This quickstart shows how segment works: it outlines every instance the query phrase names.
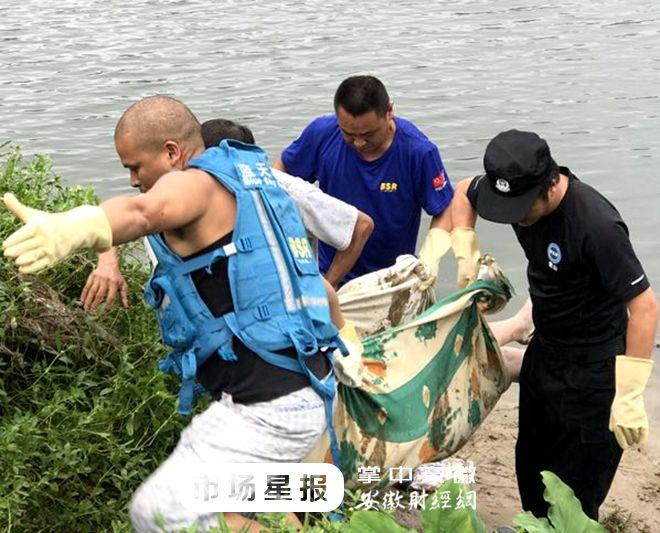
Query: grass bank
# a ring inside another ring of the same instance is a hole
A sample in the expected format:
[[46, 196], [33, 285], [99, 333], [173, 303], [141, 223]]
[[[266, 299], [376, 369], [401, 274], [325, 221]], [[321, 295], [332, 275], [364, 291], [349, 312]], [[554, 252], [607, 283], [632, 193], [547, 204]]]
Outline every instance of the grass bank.
[[[0, 404], [0, 529], [15, 531], [129, 531], [125, 506], [141, 480], [161, 462], [175, 443], [185, 421], [175, 414], [175, 385], [159, 372], [155, 364], [164, 355], [154, 320], [139, 297], [149, 273], [141, 262], [124, 258], [123, 270], [130, 287], [131, 303], [130, 310], [111, 309], [95, 317], [84, 313], [77, 300], [95, 258], [81, 253], [70, 260], [38, 276], [19, 276], [14, 266], [3, 258], [0, 265]], [[0, 194], [11, 191], [30, 206], [42, 209], [61, 210], [96, 201], [91, 188], [67, 187], [53, 172], [50, 159], [39, 155], [26, 161], [17, 147], [7, 144], [0, 147]], [[5, 239], [19, 224], [3, 207], [0, 211], [0, 238]]]

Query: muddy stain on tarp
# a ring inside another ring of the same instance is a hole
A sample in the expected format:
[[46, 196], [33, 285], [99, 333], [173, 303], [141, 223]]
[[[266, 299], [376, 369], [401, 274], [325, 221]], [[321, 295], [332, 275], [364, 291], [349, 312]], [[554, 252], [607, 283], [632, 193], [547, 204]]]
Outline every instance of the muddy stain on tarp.
[[393, 297], [388, 313], [388, 318], [392, 327], [400, 324], [403, 316], [404, 311], [410, 297], [411, 292], [410, 288], [396, 292]]

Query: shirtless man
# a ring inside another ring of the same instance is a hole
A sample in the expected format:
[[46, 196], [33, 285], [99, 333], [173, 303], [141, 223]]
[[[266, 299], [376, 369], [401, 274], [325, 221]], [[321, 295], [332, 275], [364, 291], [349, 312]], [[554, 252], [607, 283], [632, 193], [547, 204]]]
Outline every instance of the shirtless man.
[[[55, 215], [26, 207], [10, 194], [4, 196], [5, 205], [26, 224], [3, 243], [5, 256], [15, 259], [21, 273], [35, 273], [59, 261], [78, 248], [90, 248], [99, 252], [146, 235], [158, 264], [147, 288], [148, 301], [157, 312], [165, 343], [175, 349], [165, 363], [183, 378], [179, 410], [189, 410], [195, 377], [216, 400], [185, 429], [172, 455], [138, 488], [130, 507], [131, 520], [136, 531], [160, 531], [156, 518], [169, 531], [195, 526], [201, 530], [218, 524], [216, 514], [191, 510], [172, 487], [172, 478], [182, 487], [198, 466], [228, 462], [296, 462], [305, 457], [327, 426], [327, 407], [335, 394], [331, 352], [342, 344], [331, 321], [326, 289], [306, 240], [305, 231], [289, 196], [278, 186], [260, 148], [226, 144], [204, 152], [199, 122], [184, 104], [167, 96], [155, 96], [138, 101], [123, 114], [115, 130], [115, 146], [124, 166], [130, 170], [130, 182], [143, 193], [133, 197], [113, 197], [100, 206], [83, 206]], [[225, 517], [231, 527], [240, 527], [246, 520], [229, 512]], [[335, 313], [340, 328], [343, 324], [340, 314]]]
[[[275, 177], [296, 203], [304, 225], [315, 238], [337, 250], [333, 272], [325, 276], [333, 287], [352, 267], [359, 257], [374, 228], [373, 220], [367, 215], [353, 206], [331, 196], [304, 180], [296, 178], [278, 170], [274, 170]], [[88, 311], [94, 311], [104, 302], [110, 307], [118, 295], [123, 306], [128, 308], [128, 286], [119, 269], [118, 249], [114, 247], [109, 251], [99, 254], [97, 266], [89, 276], [81, 295], [83, 306]], [[220, 140], [227, 138], [255, 144], [255, 139], [249, 128], [226, 119], [212, 119], [201, 124], [202, 137], [206, 148], [218, 145]]]

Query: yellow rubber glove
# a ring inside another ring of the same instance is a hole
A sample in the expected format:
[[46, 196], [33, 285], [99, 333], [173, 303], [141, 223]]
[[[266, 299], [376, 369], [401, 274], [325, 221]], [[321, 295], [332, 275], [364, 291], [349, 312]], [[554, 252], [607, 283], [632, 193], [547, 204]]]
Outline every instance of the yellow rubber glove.
[[479, 260], [481, 255], [476, 237], [475, 229], [467, 227], [457, 227], [451, 233], [451, 240], [453, 251], [458, 263], [457, 286], [461, 289], [476, 281], [479, 269]]
[[26, 224], [3, 241], [4, 255], [14, 259], [21, 273], [35, 273], [58, 262], [75, 250], [81, 248], [90, 248], [98, 252], [109, 250], [112, 245], [112, 232], [110, 224], [103, 210], [96, 206], [82, 206], [60, 213], [49, 213], [28, 207], [21, 203], [13, 194], [8, 193], [4, 195], [3, 200], [8, 209]]
[[334, 362], [337, 378], [344, 384], [351, 387], [357, 387], [361, 385], [364, 368], [362, 360], [363, 347], [356, 330], [354, 323], [347, 320], [344, 325], [339, 331], [339, 335], [344, 343], [349, 352], [348, 356], [341, 355], [337, 349], [334, 360]]
[[609, 428], [614, 434], [620, 446], [624, 450], [633, 445], [646, 443], [649, 427], [648, 418], [644, 406], [643, 393], [652, 370], [653, 360], [646, 358], [630, 357], [620, 354], [616, 359], [615, 374], [616, 392], [611, 408]]
[[430, 274], [429, 278], [424, 281], [419, 285], [418, 290], [423, 291], [434, 285], [437, 277], [438, 271], [439, 261], [451, 247], [451, 238], [448, 232], [440, 228], [430, 228], [428, 232], [419, 254], [419, 258], [427, 267]]

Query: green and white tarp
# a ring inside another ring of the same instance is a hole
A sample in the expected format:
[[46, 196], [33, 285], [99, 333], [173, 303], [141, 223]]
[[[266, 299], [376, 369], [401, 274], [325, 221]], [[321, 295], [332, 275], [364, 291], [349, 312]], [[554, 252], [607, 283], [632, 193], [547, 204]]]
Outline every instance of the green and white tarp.
[[[352, 281], [337, 292], [345, 317], [358, 323], [358, 333], [369, 335], [362, 339], [364, 349], [359, 387], [351, 387], [340, 384], [334, 424], [340, 444], [341, 467], [348, 487], [355, 486], [358, 466], [380, 467], [381, 476], [398, 466], [412, 467], [448, 457], [460, 449], [478, 427], [510, 384], [510, 377], [497, 345], [479, 309], [501, 308], [511, 296], [509, 284], [494, 264], [487, 268], [491, 281], [481, 280], [441, 300], [422, 311], [433, 299], [431, 291], [421, 293], [415, 289], [426, 274], [414, 256], [404, 256], [392, 267]], [[327, 433], [307, 458], [308, 462], [331, 462]], [[379, 486], [389, 484], [387, 477], [382, 477]]]

